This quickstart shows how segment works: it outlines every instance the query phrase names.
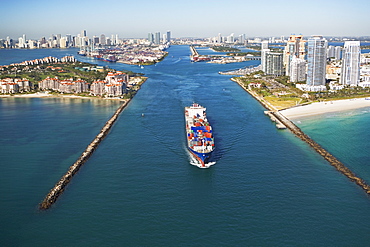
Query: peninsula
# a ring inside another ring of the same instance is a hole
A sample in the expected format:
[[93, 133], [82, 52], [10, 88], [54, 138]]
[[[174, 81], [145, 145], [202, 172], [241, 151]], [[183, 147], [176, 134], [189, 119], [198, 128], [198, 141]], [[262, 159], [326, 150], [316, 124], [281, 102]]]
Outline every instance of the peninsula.
[[[268, 110], [265, 114], [269, 115], [272, 120], [276, 122], [278, 129], [288, 128], [292, 133], [310, 146], [334, 167], [349, 179], [357, 184], [361, 188], [370, 196], [370, 186], [362, 179], [355, 174], [341, 162], [335, 157], [317, 143], [307, 135], [298, 127], [284, 115], [284, 111], [279, 111], [279, 108], [281, 108], [281, 104], [276, 104], [276, 102], [270, 101], [265, 98], [261, 91], [257, 92], [253, 89], [257, 88], [261, 88], [261, 85], [249, 85], [252, 83], [246, 83], [245, 80], [238, 78], [232, 78], [232, 80], [236, 82], [245, 90], [263, 105]], [[305, 106], [296, 107], [301, 109]], [[357, 100], [360, 101], [360, 99]]]

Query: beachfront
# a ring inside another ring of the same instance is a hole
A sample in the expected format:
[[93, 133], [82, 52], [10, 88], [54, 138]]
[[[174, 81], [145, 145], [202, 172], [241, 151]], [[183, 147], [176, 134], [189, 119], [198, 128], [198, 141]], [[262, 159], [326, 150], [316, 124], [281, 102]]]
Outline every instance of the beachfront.
[[306, 105], [298, 106], [290, 108], [285, 110], [282, 110], [279, 112], [289, 119], [293, 120], [302, 117], [316, 115], [333, 112], [343, 111], [361, 108], [366, 107], [370, 107], [370, 98], [355, 98], [353, 99], [338, 100], [332, 101], [318, 102]]

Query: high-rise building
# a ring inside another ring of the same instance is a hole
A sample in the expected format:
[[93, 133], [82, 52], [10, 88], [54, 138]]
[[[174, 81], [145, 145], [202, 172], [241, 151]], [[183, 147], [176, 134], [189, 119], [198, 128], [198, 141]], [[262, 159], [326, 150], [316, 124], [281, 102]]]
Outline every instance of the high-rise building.
[[269, 41], [265, 40], [261, 42], [261, 50], [266, 49], [268, 49]]
[[100, 41], [101, 46], [102, 45], [106, 45], [106, 36], [103, 34], [101, 34]]
[[266, 52], [265, 57], [265, 72], [267, 75], [271, 75], [280, 76], [284, 74], [283, 59], [283, 53], [271, 52]]
[[148, 40], [150, 43], [154, 43], [154, 38], [153, 33], [148, 33]]
[[59, 41], [59, 44], [60, 48], [66, 48], [67, 46], [67, 38], [65, 37], [61, 37]]
[[93, 36], [92, 41], [93, 45], [95, 45], [100, 43], [100, 40], [98, 36]]
[[261, 59], [262, 71], [265, 72], [266, 72], [266, 53], [270, 51], [268, 48], [268, 41], [262, 41], [261, 46]]
[[341, 46], [337, 46], [335, 47], [334, 56], [336, 60], [340, 60], [342, 56], [342, 48]]
[[231, 35], [227, 37], [227, 43], [231, 44], [235, 42], [234, 35], [234, 33], [231, 33], [233, 34], [229, 34]]
[[291, 35], [288, 40], [286, 46], [284, 50], [284, 58], [285, 74], [288, 75], [290, 74], [290, 63], [294, 55], [295, 56], [299, 58], [304, 59], [305, 53], [305, 45], [306, 41], [304, 40], [303, 39], [303, 35]]
[[298, 58], [295, 56], [292, 57], [290, 64], [290, 75], [289, 73], [290, 78], [290, 82], [298, 82], [305, 81], [306, 77], [306, 62], [304, 59]]
[[220, 32], [217, 37], [217, 42], [218, 44], [222, 43], [222, 36]]
[[359, 82], [360, 78], [360, 56], [361, 52], [360, 45], [360, 41], [346, 41], [344, 45], [342, 63], [341, 75], [340, 80], [340, 84], [345, 85], [357, 86]]
[[306, 84], [309, 86], [325, 86], [326, 66], [326, 61], [327, 55], [326, 57], [327, 47], [327, 40], [321, 36], [313, 36], [307, 41], [308, 46], [307, 59], [307, 79]]
[[66, 38], [67, 46], [69, 46], [69, 47], [73, 45], [72, 42], [72, 35], [70, 34], [66, 34]]
[[171, 43], [171, 32], [169, 31], [167, 31], [166, 36], [167, 40], [165, 41], [169, 43], [170, 41]]
[[120, 44], [119, 37], [119, 36], [117, 33], [115, 36], [115, 44], [118, 45]]
[[155, 34], [155, 38], [154, 43], [156, 44], [160, 44], [160, 32], [156, 32]]

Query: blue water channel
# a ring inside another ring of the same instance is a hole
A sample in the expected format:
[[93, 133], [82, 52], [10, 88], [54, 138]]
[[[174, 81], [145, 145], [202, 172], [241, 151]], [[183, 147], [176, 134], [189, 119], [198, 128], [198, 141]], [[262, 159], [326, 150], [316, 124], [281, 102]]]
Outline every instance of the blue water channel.
[[[256, 61], [225, 65], [189, 62], [189, 46], [172, 46], [166, 59], [156, 65], [141, 67], [91, 60], [83, 56], [78, 59], [112, 67], [118, 69], [145, 73], [149, 78], [121, 115], [108, 136], [74, 178], [56, 204], [49, 211], [39, 211], [37, 207], [47, 193], [91, 141], [118, 106], [117, 102], [97, 100], [0, 98], [0, 155], [1, 159], [0, 200], [0, 242], [2, 246], [367, 246], [370, 240], [370, 199], [361, 189], [338, 172], [313, 150], [287, 130], [278, 130], [264, 113], [264, 108], [227, 76], [218, 75], [219, 71], [235, 69], [260, 63]], [[329, 150], [334, 152], [340, 160], [351, 162], [357, 173], [366, 177], [370, 170], [367, 166], [368, 154], [361, 147], [369, 138], [358, 138], [370, 122], [369, 113], [362, 112], [354, 122], [344, 120], [345, 116], [339, 116], [328, 124], [324, 116], [300, 121], [300, 127]], [[200, 169], [191, 165], [185, 146], [184, 116], [183, 108], [195, 102], [207, 107], [207, 116], [214, 129], [216, 148], [213, 159], [217, 163], [209, 169]], [[76, 49], [54, 50], [0, 50], [0, 64], [45, 57], [76, 53]], [[352, 139], [332, 138], [351, 129]], [[331, 133], [332, 127], [339, 126], [338, 133]]]

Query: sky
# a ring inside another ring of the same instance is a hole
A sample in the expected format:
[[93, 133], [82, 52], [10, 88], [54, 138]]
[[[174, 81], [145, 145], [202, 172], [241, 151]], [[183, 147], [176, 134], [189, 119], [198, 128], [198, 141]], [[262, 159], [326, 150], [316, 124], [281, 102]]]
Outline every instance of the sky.
[[146, 38], [150, 33], [171, 31], [171, 35], [176, 38], [187, 37], [194, 37], [203, 38], [216, 36], [220, 33], [225, 37], [232, 33], [236, 36], [244, 34], [248, 37], [273, 37], [288, 36], [292, 34], [335, 36], [370, 36], [370, 19], [369, 15], [370, 7], [370, 0], [310, 0], [306, 1], [288, 0], [174, 0], [65, 0], [20, 0], [14, 1], [0, 0], [0, 39], [4, 39], [8, 36], [14, 40], [26, 33], [27, 39], [39, 39], [43, 36], [47, 38], [54, 34], [60, 34], [64, 36], [68, 34], [76, 35], [85, 29], [89, 37], [105, 34], [107, 37], [117, 33], [120, 38]]

